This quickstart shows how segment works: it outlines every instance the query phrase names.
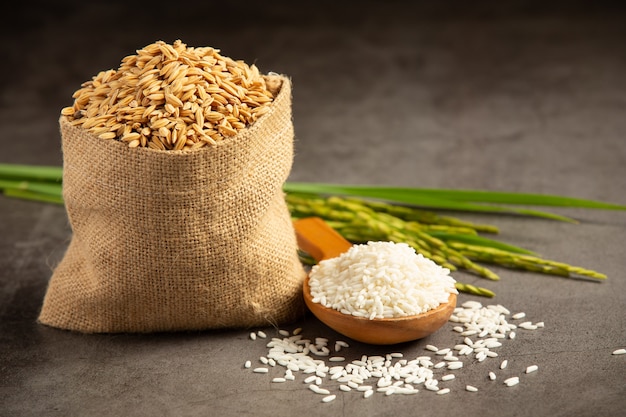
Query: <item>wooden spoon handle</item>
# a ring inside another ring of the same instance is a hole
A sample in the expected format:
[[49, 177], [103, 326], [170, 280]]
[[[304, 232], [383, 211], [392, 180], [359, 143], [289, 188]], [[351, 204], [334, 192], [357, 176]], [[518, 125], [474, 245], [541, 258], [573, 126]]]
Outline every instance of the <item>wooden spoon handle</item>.
[[322, 260], [336, 257], [347, 251], [353, 245], [332, 228], [322, 219], [318, 217], [308, 217], [294, 221], [294, 226], [299, 248], [309, 254], [318, 262]]

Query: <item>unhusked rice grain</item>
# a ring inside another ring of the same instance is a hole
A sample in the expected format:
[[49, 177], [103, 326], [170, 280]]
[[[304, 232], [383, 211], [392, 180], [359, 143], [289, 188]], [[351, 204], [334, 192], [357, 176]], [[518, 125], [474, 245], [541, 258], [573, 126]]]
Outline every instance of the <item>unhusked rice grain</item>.
[[132, 147], [147, 147], [158, 150], [191, 150], [210, 145], [214, 145], [248, 127], [269, 110], [269, 106], [282, 85], [282, 79], [274, 74], [261, 74], [256, 66], [221, 55], [219, 50], [211, 47], [190, 47], [177, 39], [172, 45], [160, 40], [151, 44], [122, 59], [119, 69], [102, 71], [83, 84], [73, 95], [74, 105], [62, 109], [61, 113], [73, 126], [80, 126], [103, 140], [118, 140]]
[[451, 293], [457, 293], [454, 280], [449, 274], [449, 270], [441, 267], [429, 259], [418, 253], [408, 244], [382, 241], [371, 241], [366, 244], [353, 245], [348, 251], [337, 257], [321, 261], [312, 267], [309, 276], [309, 284], [313, 302], [351, 315], [373, 319], [410, 316], [420, 314], [447, 302]]

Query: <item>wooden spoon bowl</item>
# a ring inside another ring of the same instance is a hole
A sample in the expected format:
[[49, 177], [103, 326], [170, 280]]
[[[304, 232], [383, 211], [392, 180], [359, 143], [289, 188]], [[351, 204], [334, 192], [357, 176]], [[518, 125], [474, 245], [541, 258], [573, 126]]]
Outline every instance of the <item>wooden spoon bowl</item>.
[[[373, 319], [358, 317], [346, 314], [313, 301], [307, 276], [303, 285], [303, 294], [305, 302], [310, 311], [321, 321], [334, 330], [354, 340], [370, 344], [387, 345], [411, 341], [423, 338], [439, 330], [449, 319], [456, 306], [457, 297], [455, 293], [450, 294], [448, 301], [431, 310], [418, 315], [394, 318]], [[348, 250], [352, 245], [321, 219], [312, 217], [295, 221], [294, 225], [300, 248], [308, 253], [318, 261], [335, 257]]]

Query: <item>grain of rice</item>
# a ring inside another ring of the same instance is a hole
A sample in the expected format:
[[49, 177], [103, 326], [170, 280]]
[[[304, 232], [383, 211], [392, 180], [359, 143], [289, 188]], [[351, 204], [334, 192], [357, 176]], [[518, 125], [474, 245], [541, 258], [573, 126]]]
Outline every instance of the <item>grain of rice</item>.
[[495, 373], [493, 372], [489, 372], [489, 379], [493, 381], [497, 379], [495, 378], [497, 378]]
[[612, 352], [613, 355], [621, 355], [626, 354], [626, 349], [624, 348], [620, 348], [622, 349], [618, 349]]
[[258, 367], [253, 369], [253, 372], [258, 373], [268, 373], [269, 371], [269, 369], [265, 367]]
[[450, 391], [450, 389], [449, 388], [445, 388], [437, 391], [437, 395], [444, 395], [449, 393]]
[[244, 363], [244, 367], [247, 369], [251, 367], [251, 361], [249, 360]]
[[511, 377], [505, 380], [504, 379], [504, 384], [510, 387], [513, 386], [517, 385], [519, 382], [519, 377]]
[[455, 379], [455, 375], [453, 374], [447, 374], [441, 377], [442, 382], [443, 381], [447, 381]]
[[363, 395], [364, 398], [368, 398], [372, 396], [374, 394], [374, 390], [372, 389], [368, 389], [370, 390], [365, 391]]
[[332, 395], [328, 395], [321, 400], [325, 403], [327, 403], [333, 401], [336, 399], [336, 395], [334, 394]]
[[337, 356], [333, 356], [335, 357], [329, 357], [329, 359], [328, 360], [332, 362], [341, 362], [346, 360], [345, 357]]
[[538, 370], [538, 366], [536, 365], [530, 365], [532, 366], [528, 366], [525, 371], [527, 374], [530, 373], [534, 372]]
[[276, 377], [272, 379], [272, 382], [275, 383], [282, 383], [286, 382], [286, 378], [282, 377]]
[[439, 351], [439, 348], [433, 345], [426, 345], [425, 348], [427, 350], [435, 352]]
[[251, 332], [249, 336], [251, 340], [256, 340], [257, 337], [256, 333], [252, 332]]
[[266, 333], [262, 331], [258, 331], [257, 334], [257, 336], [264, 339], [268, 337], [267, 336]]
[[512, 314], [512, 319], [520, 319], [526, 317], [526, 314], [523, 312], [519, 312], [521, 313], [517, 313], [513, 315]]
[[466, 391], [473, 392], [477, 392], [478, 390], [479, 389], [474, 386], [470, 385], [466, 385]]
[[500, 365], [500, 369], [505, 369], [508, 365], [508, 359], [507, 361], [506, 359], [502, 361]]

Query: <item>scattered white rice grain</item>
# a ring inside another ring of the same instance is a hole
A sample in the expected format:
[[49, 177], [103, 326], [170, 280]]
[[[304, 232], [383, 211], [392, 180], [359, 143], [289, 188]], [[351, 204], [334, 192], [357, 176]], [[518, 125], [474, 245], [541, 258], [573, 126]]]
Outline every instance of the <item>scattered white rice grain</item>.
[[448, 364], [445, 361], [441, 361], [434, 365], [434, 368], [439, 369], [444, 367]]
[[269, 371], [269, 369], [264, 367], [253, 368], [253, 372], [258, 373], [268, 373]]
[[523, 312], [520, 312], [513, 315], [512, 314], [512, 319], [516, 319], [515, 320], [524, 318], [527, 315]]
[[519, 377], [511, 377], [505, 380], [504, 379], [504, 384], [510, 387], [518, 384], [519, 382]]
[[517, 334], [513, 331], [512, 330], [509, 334], [509, 339], [515, 339], [516, 335]]
[[447, 369], [452, 370], [454, 370], [459, 369], [463, 367], [463, 362], [459, 361], [451, 361], [453, 362], [448, 362]]
[[433, 345], [429, 345], [431, 344], [425, 346], [426, 351], [427, 350], [435, 352], [439, 351], [439, 348]]
[[495, 378], [497, 378], [495, 373], [493, 372], [489, 372], [489, 379], [493, 381], [497, 379]]
[[299, 327], [295, 329], [294, 330], [292, 333], [294, 335], [299, 335], [302, 331], [302, 329], [303, 328]]
[[347, 385], [344, 384], [340, 384], [339, 387], [340, 390], [346, 392], [350, 391], [353, 389]]
[[449, 381], [455, 379], [455, 375], [453, 374], [447, 374], [441, 377], [442, 382], [443, 381]]
[[506, 359], [502, 361], [500, 365], [500, 369], [505, 369], [508, 365], [508, 359], [507, 361]]
[[477, 388], [471, 385], [466, 385], [466, 390], [470, 392], [477, 392], [478, 390]]
[[281, 329], [281, 330], [278, 331], [279, 334], [283, 336], [288, 336], [291, 334], [286, 330]]
[[455, 332], [462, 333], [464, 330], [464, 328], [460, 326], [457, 326], [453, 327], [453, 329]]
[[244, 368], [248, 369], [249, 368], [251, 367], [251, 361], [249, 360], [244, 363]]
[[434, 353], [437, 355], [445, 355], [449, 353], [450, 352], [450, 348], [446, 348], [438, 350]]
[[329, 360], [331, 362], [341, 362], [346, 360], [345, 357], [337, 356], [333, 356], [335, 357], [329, 357], [328, 361]]
[[622, 348], [620, 349], [618, 349], [612, 352], [613, 355], [621, 355], [626, 354], [626, 349]]
[[526, 368], [526, 374], [534, 372], [538, 370], [538, 366], [536, 365], [531, 365]]
[[256, 340], [257, 336], [256, 333], [252, 332], [249, 335], [250, 339], [252, 340]]
[[480, 309], [482, 306], [483, 305], [479, 302], [471, 300], [470, 300], [463, 303], [462, 306], [463, 307], [467, 309]]
[[448, 388], [443, 388], [445, 389], [441, 389], [437, 391], [437, 395], [444, 395], [449, 393], [450, 391], [450, 389]]
[[317, 377], [316, 375], [312, 375], [306, 378], [305, 378], [303, 382], [307, 384], [309, 384], [315, 381]]
[[286, 382], [286, 378], [282, 377], [276, 377], [272, 379], [272, 382], [275, 383], [281, 383]]
[[267, 358], [263, 356], [262, 355], [259, 359], [261, 363], [266, 364], [268, 364], [268, 358]]
[[545, 323], [543, 322], [539, 322], [535, 323], [536, 327], [539, 328], [543, 328], [545, 327]]
[[262, 331], [258, 331], [257, 334], [257, 336], [261, 338], [266, 339], [267, 337], [266, 333]]
[[322, 402], [327, 403], [335, 400], [336, 399], [336, 395], [332, 394], [334, 395], [329, 395], [325, 396], [322, 400]]
[[363, 396], [364, 398], [368, 398], [372, 396], [374, 392], [374, 390], [372, 389], [368, 389], [370, 390], [365, 391]]

